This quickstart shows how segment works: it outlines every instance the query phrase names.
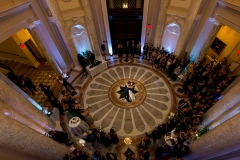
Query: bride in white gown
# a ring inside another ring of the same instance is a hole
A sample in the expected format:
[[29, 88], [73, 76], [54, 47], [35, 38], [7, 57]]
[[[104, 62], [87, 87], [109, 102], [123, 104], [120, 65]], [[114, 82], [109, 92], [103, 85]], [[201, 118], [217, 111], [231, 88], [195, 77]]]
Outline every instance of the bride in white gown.
[[135, 101], [135, 97], [132, 90], [129, 89], [129, 99], [131, 102]]
[[129, 83], [131, 84], [127, 83], [129, 84], [127, 85], [129, 89], [128, 91], [129, 93], [129, 101], [133, 102], [134, 100], [135, 102], [136, 97], [134, 96], [133, 91], [135, 87], [135, 83], [133, 82]]

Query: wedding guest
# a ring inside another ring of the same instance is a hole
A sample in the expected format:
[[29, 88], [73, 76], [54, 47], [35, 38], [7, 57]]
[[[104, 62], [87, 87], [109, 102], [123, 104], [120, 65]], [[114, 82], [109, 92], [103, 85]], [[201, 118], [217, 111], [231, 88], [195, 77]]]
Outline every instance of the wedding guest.
[[117, 131], [116, 133], [115, 131], [112, 127], [112, 129], [110, 129], [110, 134], [111, 140], [113, 144], [117, 144], [119, 141], [119, 139], [117, 135]]
[[19, 75], [19, 79], [22, 81], [22, 85], [28, 88], [32, 94], [33, 96], [35, 91], [36, 92], [37, 92], [36, 87], [33, 83], [31, 79], [27, 77], [24, 77], [22, 74], [20, 77]]
[[145, 133], [148, 137], [152, 137], [154, 142], [156, 142], [156, 140], [161, 138], [162, 134], [162, 132], [158, 130], [158, 127], [154, 127], [156, 128], [150, 133], [152, 134], [148, 134], [146, 131]]
[[154, 48], [152, 44], [149, 49], [149, 56], [148, 61], [150, 61], [151, 55], [154, 50]]
[[146, 59], [147, 61], [147, 56], [149, 49], [148, 43], [145, 43], [144, 47], [143, 48], [143, 52], [144, 50], [142, 58], [143, 58], [143, 60], [146, 55]]
[[142, 56], [141, 51], [141, 43], [139, 41], [136, 47], [137, 53], [137, 54]]
[[106, 153], [106, 159], [109, 160], [117, 160], [117, 155], [114, 153]]
[[67, 82], [66, 78], [63, 78], [60, 74], [60, 77], [59, 75], [57, 80], [62, 84], [64, 84], [62, 85], [66, 88], [65, 89], [71, 93], [74, 91], [75, 91], [75, 89], [71, 84]]
[[96, 150], [93, 154], [93, 158], [92, 156], [93, 160], [102, 160], [106, 158], [102, 155], [102, 151], [100, 150]]
[[93, 65], [95, 60], [96, 59], [94, 54], [90, 51], [88, 51], [88, 58], [91, 64]]
[[118, 56], [121, 57], [122, 57], [122, 44], [120, 42], [118, 45]]
[[88, 105], [88, 108], [84, 110], [84, 109], [81, 110], [81, 114], [84, 118], [85, 116], [86, 121], [89, 126], [91, 126], [94, 122], [93, 118], [90, 116], [89, 111], [90, 107]]
[[172, 152], [171, 148], [165, 143], [164, 142], [161, 146], [156, 149], [155, 153], [155, 157], [156, 159], [160, 159], [168, 155]]
[[176, 81], [177, 78], [181, 71], [181, 66], [178, 66], [174, 71], [172, 75], [171, 76], [171, 81]]
[[68, 134], [65, 133], [60, 131], [49, 131], [49, 135], [50, 135], [52, 139], [60, 143], [63, 143], [68, 146], [70, 146], [74, 143], [71, 143], [69, 137], [68, 139]]
[[53, 93], [53, 92], [50, 88], [50, 86], [41, 84], [39, 84], [39, 86], [44, 93], [47, 97], [54, 96]]
[[60, 102], [56, 97], [52, 96], [50, 96], [49, 98], [48, 96], [48, 101], [49, 101], [51, 105], [59, 110], [60, 115], [65, 115], [64, 112], [64, 110]]
[[149, 151], [146, 150], [144, 151], [143, 152], [140, 156], [139, 159], [142, 160], [149, 160], [150, 155]]
[[136, 52], [136, 48], [134, 40], [132, 40], [131, 45], [131, 56], [134, 57], [134, 55]]

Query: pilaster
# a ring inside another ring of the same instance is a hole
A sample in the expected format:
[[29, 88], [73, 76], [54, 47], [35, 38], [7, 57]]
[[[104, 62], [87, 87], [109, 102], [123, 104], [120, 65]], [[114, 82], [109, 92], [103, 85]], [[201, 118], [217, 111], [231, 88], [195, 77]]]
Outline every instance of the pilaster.
[[0, 94], [0, 100], [5, 104], [12, 108], [12, 109], [25, 116], [32, 121], [38, 124], [44, 128], [48, 130], [52, 130], [56, 129], [56, 123], [48, 117], [41, 112], [42, 108], [39, 104], [38, 104], [22, 90], [1, 73], [0, 74], [0, 89], [1, 87]]
[[190, 5], [189, 8], [188, 13], [183, 26], [184, 26], [181, 31], [178, 42], [176, 47], [175, 52], [174, 54], [178, 56], [182, 53], [183, 49], [184, 46], [189, 35], [189, 33], [192, 27], [193, 23], [194, 22], [198, 12], [199, 8], [201, 4], [202, 0], [192, 0]]
[[165, 21], [166, 14], [167, 12], [168, 0], [161, 0], [161, 5], [159, 11], [159, 15], [157, 23], [157, 25], [155, 33], [154, 41], [154, 45], [155, 49], [157, 47], [159, 47], [160, 43], [161, 42], [164, 29]]
[[90, 36], [90, 41], [92, 45], [92, 47], [94, 51], [93, 51], [97, 57], [101, 56], [100, 48], [99, 43], [98, 41], [96, 32], [95, 27], [93, 20], [91, 11], [88, 0], [80, 0], [81, 2], [84, 13], [85, 21], [87, 25], [88, 32]]
[[69, 153], [71, 151], [62, 145], [47, 137], [22, 124], [15, 120], [10, 117], [7, 116], [2, 113], [0, 113], [0, 120], [1, 118], [0, 124], [1, 128], [0, 133], [0, 146], [6, 148], [36, 157], [44, 159], [58, 160], [63, 159], [65, 155]]
[[62, 16], [61, 11], [58, 5], [57, 0], [46, 0], [46, 4], [47, 3], [50, 10], [57, 26], [63, 39], [66, 46], [70, 54], [74, 66], [79, 66], [79, 61], [78, 63], [77, 56], [78, 54], [75, 49], [74, 44], [70, 35], [70, 30], [67, 26]]

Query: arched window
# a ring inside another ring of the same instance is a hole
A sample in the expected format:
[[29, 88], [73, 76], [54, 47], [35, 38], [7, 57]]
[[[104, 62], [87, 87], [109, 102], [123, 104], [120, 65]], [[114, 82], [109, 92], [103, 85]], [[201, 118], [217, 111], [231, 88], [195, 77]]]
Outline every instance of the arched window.
[[79, 25], [75, 25], [75, 27], [74, 25], [71, 31], [72, 38], [73, 40], [78, 53], [82, 54], [82, 52], [86, 52], [86, 50], [91, 50], [91, 49], [88, 38], [87, 34], [83, 26]]
[[175, 50], [176, 44], [177, 44], [180, 33], [180, 26], [179, 28], [178, 24], [174, 23], [170, 23], [166, 28], [164, 32], [164, 35], [162, 41], [162, 47], [164, 47], [164, 49], [170, 52], [174, 52]]

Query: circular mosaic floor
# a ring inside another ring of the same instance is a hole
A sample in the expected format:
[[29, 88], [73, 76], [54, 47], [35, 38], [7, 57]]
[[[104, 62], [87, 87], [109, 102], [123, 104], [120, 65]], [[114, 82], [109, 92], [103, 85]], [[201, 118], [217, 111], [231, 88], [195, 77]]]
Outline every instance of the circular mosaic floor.
[[[84, 95], [84, 106], [88, 105], [91, 106], [91, 116], [93, 117], [95, 126], [99, 126], [102, 125], [108, 132], [110, 128], [115, 127], [117, 132], [119, 136], [136, 136], [144, 134], [146, 132], [150, 132], [157, 125], [163, 122], [166, 118], [168, 114], [171, 110], [173, 102], [172, 97], [172, 92], [169, 88], [164, 79], [159, 74], [148, 68], [143, 66], [138, 66], [128, 64], [130, 65], [121, 65], [112, 67], [93, 78], [86, 88]], [[129, 102], [124, 98], [122, 94], [122, 89], [128, 81], [134, 82], [136, 87], [134, 90], [134, 95], [136, 99], [134, 102]]]

